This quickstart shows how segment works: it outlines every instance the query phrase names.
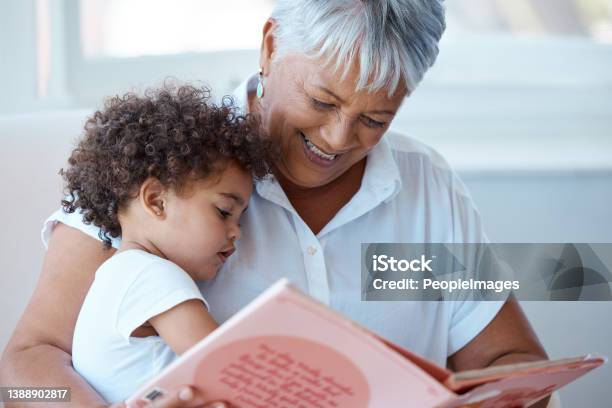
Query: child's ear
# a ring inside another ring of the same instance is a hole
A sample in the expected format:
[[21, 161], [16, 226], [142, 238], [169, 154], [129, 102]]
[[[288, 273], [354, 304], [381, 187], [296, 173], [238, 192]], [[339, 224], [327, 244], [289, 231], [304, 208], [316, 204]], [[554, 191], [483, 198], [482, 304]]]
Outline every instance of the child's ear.
[[148, 214], [157, 219], [164, 219], [166, 215], [167, 190], [157, 178], [150, 177], [141, 185], [139, 193], [139, 200], [144, 209]]

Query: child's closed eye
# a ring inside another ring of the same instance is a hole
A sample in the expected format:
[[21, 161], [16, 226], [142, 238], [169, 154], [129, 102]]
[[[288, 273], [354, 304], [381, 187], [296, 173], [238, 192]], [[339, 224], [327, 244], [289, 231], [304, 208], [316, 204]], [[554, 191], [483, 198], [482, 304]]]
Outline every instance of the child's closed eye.
[[225, 219], [231, 216], [232, 214], [228, 211], [221, 209], [222, 208], [217, 208], [218, 212], [222, 219]]

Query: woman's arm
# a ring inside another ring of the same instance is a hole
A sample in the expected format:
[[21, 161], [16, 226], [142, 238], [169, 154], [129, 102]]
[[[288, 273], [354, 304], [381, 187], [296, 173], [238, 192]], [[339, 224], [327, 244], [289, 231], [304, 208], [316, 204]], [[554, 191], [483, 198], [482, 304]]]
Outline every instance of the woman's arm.
[[[71, 353], [73, 333], [79, 311], [97, 269], [103, 262], [111, 256], [114, 250], [104, 250], [100, 242], [73, 228], [58, 224], [55, 228], [51, 238], [37, 286], [5, 350], [0, 363], [0, 383], [6, 386], [59, 386], [71, 388], [71, 401], [79, 406], [90, 406], [103, 405], [104, 401], [73, 369], [71, 363]], [[40, 407], [40, 403], [32, 403], [33, 407]]]
[[547, 359], [547, 355], [536, 336], [518, 303], [514, 298], [509, 298], [494, 319], [470, 342], [449, 358], [449, 366], [455, 371], [460, 371], [485, 367], [493, 365], [506, 364], [522, 361], [529, 361]]
[[[464, 347], [449, 357], [449, 366], [455, 371], [460, 371], [490, 366], [546, 359], [549, 358], [531, 327], [519, 304], [514, 298], [509, 298], [496, 316], [483, 331]], [[546, 407], [548, 399], [538, 403], [534, 407]]]
[[[0, 361], [0, 385], [7, 386], [69, 387], [71, 391], [71, 405], [79, 407], [97, 407], [108, 406], [105, 402], [72, 367], [71, 358], [72, 338], [79, 311], [98, 267], [113, 254], [115, 250], [104, 250], [100, 242], [73, 228], [58, 224], [54, 229], [44, 261], [42, 270], [36, 289], [7, 346]], [[157, 402], [156, 407], [163, 408], [182, 407], [193, 395], [193, 390], [185, 388], [181, 398], [180, 394], [169, 396], [163, 401]], [[28, 403], [7, 404], [7, 407], [15, 406], [40, 408], [44, 406], [52, 406], [39, 402]], [[64, 402], [55, 406], [66, 406]]]

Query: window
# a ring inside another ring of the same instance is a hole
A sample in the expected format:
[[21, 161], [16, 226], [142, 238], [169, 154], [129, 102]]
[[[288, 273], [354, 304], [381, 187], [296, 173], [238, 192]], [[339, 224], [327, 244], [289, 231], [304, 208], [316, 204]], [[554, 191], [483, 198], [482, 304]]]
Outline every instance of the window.
[[[167, 55], [241, 49], [255, 49], [259, 47], [261, 27], [271, 12], [275, 0], [228, 0], [221, 2], [194, 0], [154, 1], [142, 0], [79, 0], [79, 23], [82, 54], [87, 58], [126, 58], [150, 55]], [[601, 42], [612, 42], [612, 1], [608, 0], [448, 0], [446, 4], [449, 31], [445, 34], [452, 37], [468, 33], [486, 34], [507, 32], [517, 35], [554, 35], [588, 37]]]
[[394, 124], [394, 128], [421, 139], [440, 151], [454, 166], [464, 172], [533, 170], [544, 171], [573, 169], [573, 171], [609, 169], [612, 162], [612, 55], [612, 0], [447, 0], [447, 31], [441, 43], [438, 60], [414, 95], [408, 98]]
[[446, 3], [449, 17], [449, 26], [455, 33], [466, 32], [510, 32], [517, 35], [532, 35], [539, 36], [546, 35], [589, 37], [595, 41], [612, 43], [612, 1], [607, 0], [451, 0]]
[[[549, 155], [551, 161], [581, 165], [589, 161], [598, 165], [612, 160], [600, 152], [611, 151], [612, 103], [612, 0], [445, 0], [447, 11], [447, 31], [441, 43], [439, 59], [416, 92], [407, 99], [393, 126], [436, 146], [454, 162], [478, 163], [476, 159], [459, 147], [468, 139], [492, 154], [479, 154], [479, 158], [504, 157], [517, 162], [530, 156], [521, 153], [538, 141], [537, 149]], [[86, 0], [72, 1], [36, 0], [36, 19], [39, 32], [37, 70], [31, 77], [38, 77], [38, 94], [52, 101], [61, 100], [64, 106], [90, 107], [99, 105], [103, 97], [130, 89], [157, 85], [168, 76], [190, 81], [205, 81], [219, 94], [229, 93], [240, 81], [257, 70], [262, 26], [274, 4], [274, 0], [227, 0], [223, 2], [198, 0]], [[26, 16], [26, 6], [9, 2], [0, 6], [0, 10], [14, 9]], [[6, 44], [13, 38], [25, 42], [19, 32], [3, 32]], [[21, 73], [4, 72], [6, 77], [27, 77]], [[24, 19], [18, 27], [31, 27], [31, 22]], [[499, 161], [494, 164], [504, 167], [510, 162]]]
[[82, 52], [86, 58], [126, 58], [150, 55], [170, 55], [228, 50], [255, 49], [259, 47], [263, 23], [270, 15], [274, 1], [270, 0], [224, 0], [223, 2], [194, 0], [152, 1], [148, 0], [80, 0], [80, 32]]
[[[188, 80], [206, 80], [218, 92], [227, 93], [248, 74], [256, 71], [262, 27], [276, 0], [227, 0], [223, 2], [194, 0], [80, 0], [76, 2], [65, 2], [65, 13], [68, 85], [80, 104], [96, 103], [103, 95], [134, 86], [138, 87], [160, 82], [169, 75]], [[448, 30], [441, 46], [441, 61], [427, 77], [425, 84], [491, 84], [491, 81], [510, 84], [546, 84], [580, 81], [570, 61], [563, 61], [563, 51], [576, 51], [597, 54], [596, 43], [612, 42], [612, 0], [446, 0]], [[552, 64], [538, 66], [535, 62], [541, 52], [552, 54], [553, 60], [560, 63], [550, 70]], [[503, 66], [482, 60], [487, 55], [496, 56], [503, 48]], [[588, 80], [597, 81], [599, 77], [590, 75]], [[567, 44], [575, 44], [571, 50], [564, 48]], [[533, 59], [527, 62], [525, 56]]]

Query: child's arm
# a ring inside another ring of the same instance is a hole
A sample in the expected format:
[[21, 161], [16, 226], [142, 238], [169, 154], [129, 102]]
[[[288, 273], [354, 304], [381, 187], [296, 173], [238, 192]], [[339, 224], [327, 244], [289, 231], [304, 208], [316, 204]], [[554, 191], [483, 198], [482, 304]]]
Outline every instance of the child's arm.
[[219, 326], [209, 313], [201, 300], [196, 299], [192, 299], [181, 303], [164, 312], [157, 315], [149, 319], [149, 322], [157, 332], [176, 354], [180, 355], [216, 329]]

